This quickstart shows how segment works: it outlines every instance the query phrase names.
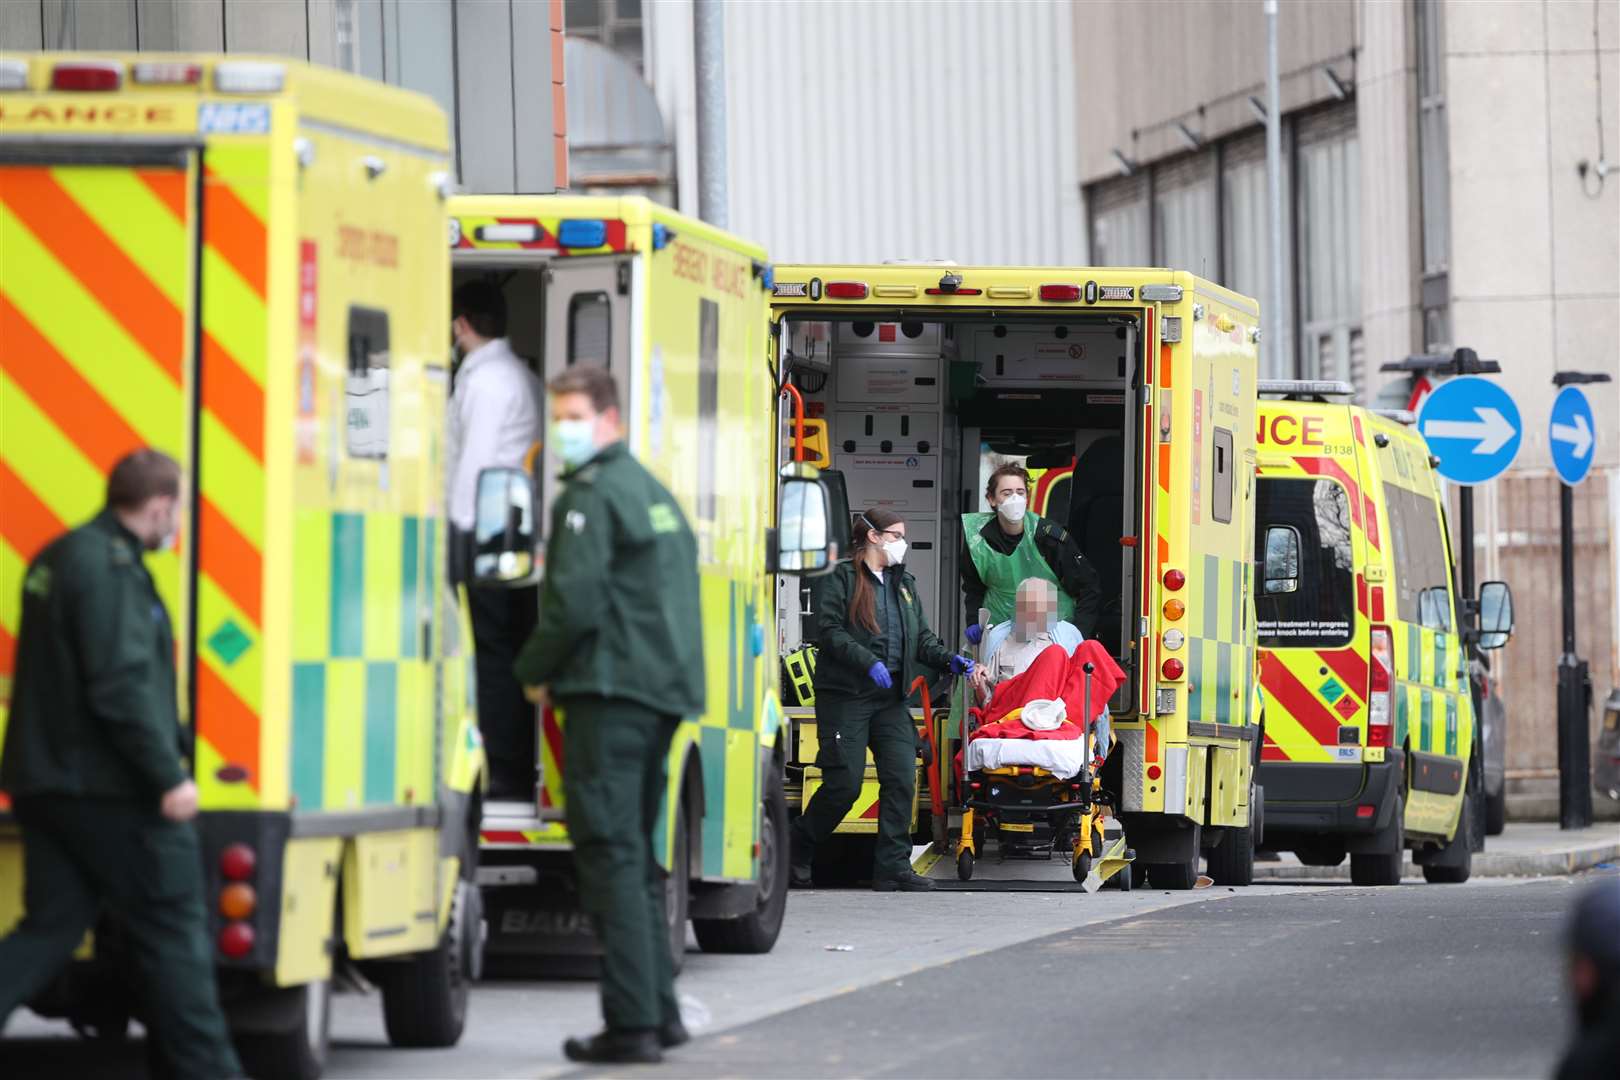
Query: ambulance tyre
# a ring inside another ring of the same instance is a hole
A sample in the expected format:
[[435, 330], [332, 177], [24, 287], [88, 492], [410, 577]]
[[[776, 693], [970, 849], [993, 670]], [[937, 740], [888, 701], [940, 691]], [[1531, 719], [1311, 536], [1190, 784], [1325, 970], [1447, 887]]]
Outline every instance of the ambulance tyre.
[[690, 895], [688, 814], [687, 803], [683, 797], [678, 804], [672, 846], [671, 870], [666, 879], [665, 910], [673, 973], [678, 975], [683, 968], [685, 956]]
[[782, 767], [770, 769], [761, 809], [759, 894], [756, 909], [740, 917], [728, 919], [693, 919], [693, 929], [700, 948], [710, 953], [759, 954], [770, 952], [777, 940], [784, 920], [789, 880], [788, 849], [790, 837]]
[[273, 1030], [238, 1031], [234, 1035], [235, 1048], [247, 1075], [253, 1077], [274, 1077], [280, 1080], [319, 1080], [328, 1056], [332, 988], [329, 980], [269, 991], [266, 999], [254, 1013], [268, 1012], [288, 1019], [290, 1026]]
[[1350, 857], [1352, 883], [1357, 886], [1395, 886], [1401, 884], [1401, 874], [1406, 855], [1404, 831], [1404, 799], [1397, 795], [1393, 808], [1392, 821], [1386, 828], [1386, 833], [1393, 832], [1393, 851], [1364, 854], [1352, 853]]
[[1486, 794], [1485, 799], [1485, 832], [1487, 836], [1498, 836], [1504, 832], [1506, 821], [1506, 799], [1505, 790], [1494, 795]]
[[464, 1030], [471, 987], [479, 973], [483, 917], [482, 894], [476, 884], [458, 878], [446, 927], [435, 949], [380, 967], [385, 1027], [391, 1046], [415, 1048], [443, 1048], [457, 1045]]
[[1246, 826], [1239, 828], [1226, 828], [1218, 846], [1211, 850], [1208, 857], [1209, 874], [1215, 885], [1246, 886], [1253, 884], [1254, 858], [1253, 829]]
[[957, 874], [960, 881], [968, 881], [972, 879], [975, 867], [975, 858], [972, 852], [964, 850], [957, 855]]
[[1480, 826], [1479, 800], [1465, 793], [1461, 815], [1454, 837], [1436, 853], [1436, 861], [1421, 866], [1425, 881], [1432, 884], [1461, 884], [1467, 882], [1471, 874], [1472, 852], [1474, 834]]

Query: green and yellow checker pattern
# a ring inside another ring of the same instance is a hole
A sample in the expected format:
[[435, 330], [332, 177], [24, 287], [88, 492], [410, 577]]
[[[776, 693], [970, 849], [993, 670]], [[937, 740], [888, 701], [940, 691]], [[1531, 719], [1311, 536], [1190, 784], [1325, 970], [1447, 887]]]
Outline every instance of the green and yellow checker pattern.
[[298, 810], [337, 810], [432, 801], [438, 708], [433, 651], [441, 577], [442, 526], [437, 519], [390, 513], [352, 513], [303, 510], [295, 521], [295, 611], [292, 674], [291, 790]]
[[1202, 574], [1188, 577], [1188, 590], [1199, 590], [1200, 603], [1189, 605], [1189, 625], [1187, 629], [1187, 721], [1241, 726], [1247, 722], [1247, 703], [1252, 700], [1253, 660], [1252, 645], [1245, 640], [1245, 575], [1250, 572], [1247, 561], [1224, 559], [1208, 552], [1202, 558]]

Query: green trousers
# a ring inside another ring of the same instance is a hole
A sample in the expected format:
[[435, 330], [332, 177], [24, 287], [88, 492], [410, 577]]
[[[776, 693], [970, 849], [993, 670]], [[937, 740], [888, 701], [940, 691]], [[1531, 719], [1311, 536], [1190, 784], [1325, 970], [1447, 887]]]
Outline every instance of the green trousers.
[[665, 876], [653, 856], [652, 835], [664, 803], [668, 754], [679, 720], [623, 699], [572, 697], [558, 702], [563, 712], [566, 813], [583, 907], [591, 919], [603, 952], [601, 986], [603, 1017], [609, 1030], [648, 1029], [679, 1020], [665, 910]]
[[62, 968], [103, 911], [122, 923], [136, 969], [137, 1010], [155, 1044], [156, 1056], [179, 1077], [215, 1079], [242, 1074], [219, 1001], [205, 912], [199, 843], [193, 826], [166, 821], [154, 810], [129, 801], [35, 796], [18, 799], [15, 808], [24, 846], [25, 914], [18, 926], [0, 942], [0, 1022], [42, 990]]
[[874, 858], [874, 878], [895, 879], [911, 871], [911, 816], [915, 790], [917, 753], [916, 732], [907, 704], [897, 689], [878, 691], [851, 697], [818, 690], [816, 700], [818, 751], [815, 764], [821, 770], [822, 782], [794, 826], [804, 850], [811, 850], [835, 831], [857, 800], [864, 780], [866, 749], [871, 748], [880, 786], [878, 832]]

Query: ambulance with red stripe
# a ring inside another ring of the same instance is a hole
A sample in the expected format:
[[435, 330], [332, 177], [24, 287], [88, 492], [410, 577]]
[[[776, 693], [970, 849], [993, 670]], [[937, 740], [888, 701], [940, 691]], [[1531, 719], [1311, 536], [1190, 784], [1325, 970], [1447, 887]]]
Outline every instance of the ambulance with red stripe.
[[[1102, 614], [1094, 633], [1129, 676], [1111, 704], [1117, 742], [1101, 776], [1137, 857], [1133, 873], [1163, 888], [1194, 888], [1205, 854], [1222, 884], [1248, 884], [1262, 813], [1252, 774], [1258, 754], [1253, 607], [1250, 594], [1254, 415], [1259, 313], [1255, 301], [1185, 272], [1161, 269], [985, 267], [892, 263], [877, 265], [778, 265], [772, 310], [783, 378], [802, 396], [832, 474], [841, 477], [851, 509], [889, 508], [906, 519], [907, 561], [929, 624], [947, 641], [960, 641], [967, 624], [960, 585], [963, 514], [982, 510], [987, 479], [999, 462], [1015, 461], [1038, 473], [1034, 506], [1072, 535], [1103, 581]], [[820, 784], [808, 645], [813, 628], [809, 592], [790, 580], [778, 593], [779, 646], [797, 692], [789, 710], [788, 796], [795, 808], [806, 804]], [[913, 716], [938, 750], [920, 767], [914, 839], [934, 847], [913, 864], [924, 871], [950, 846], [964, 800], [950, 769], [960, 738], [938, 685], [925, 715], [918, 695]], [[868, 868], [879, 784], [869, 758], [863, 791], [833, 844], [818, 852], [817, 875]]]
[[[455, 602], [445, 602], [442, 431], [447, 385], [449, 263], [444, 250], [451, 145], [445, 116], [428, 98], [303, 63], [235, 56], [0, 55], [0, 704], [9, 696], [23, 571], [42, 545], [97, 513], [113, 462], [146, 444], [182, 462], [189, 499], [178, 548], [149, 562], [178, 630], [180, 702], [198, 788], [208, 919], [223, 1002], [245, 1064], [254, 1076], [316, 1077], [325, 1062], [332, 987], [361, 973], [378, 988], [389, 1040], [404, 1047], [457, 1043], [480, 950], [474, 807], [484, 756], [466, 693], [467, 636]], [[120, 1035], [141, 1005], [124, 991], [117, 928], [98, 927], [93, 945], [32, 1007], [108, 1037]], [[21, 917], [24, 865], [17, 831], [0, 812], [0, 933]]]
[[1475, 611], [1512, 612], [1505, 583], [1485, 582], [1476, 606], [1456, 594], [1443, 490], [1427, 446], [1404, 412], [1371, 410], [1348, 403], [1354, 387], [1336, 382], [1261, 381], [1256, 439], [1258, 447], [1255, 546], [1263, 737], [1259, 776], [1266, 802], [1265, 848], [1295, 852], [1307, 866], [1335, 866], [1349, 857], [1355, 884], [1398, 885], [1408, 850], [1430, 882], [1465, 882], [1484, 833], [1482, 753], [1467, 671], [1469, 647], [1499, 648], [1511, 633], [1511, 618], [1483, 633], [1473, 625]]

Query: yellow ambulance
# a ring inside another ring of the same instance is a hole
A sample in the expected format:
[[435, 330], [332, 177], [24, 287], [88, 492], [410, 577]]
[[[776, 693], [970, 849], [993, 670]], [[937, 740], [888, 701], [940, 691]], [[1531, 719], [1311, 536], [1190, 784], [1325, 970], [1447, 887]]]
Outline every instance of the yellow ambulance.
[[[989, 473], [1004, 460], [1041, 470], [1038, 504], [1074, 536], [1103, 582], [1103, 617], [1095, 632], [1129, 676], [1111, 704], [1117, 743], [1101, 776], [1137, 857], [1135, 874], [1165, 888], [1193, 888], [1206, 849], [1217, 879], [1236, 884], [1251, 880], [1258, 804], [1251, 790], [1256, 741], [1250, 547], [1258, 309], [1255, 302], [1188, 273], [1160, 269], [980, 267], [886, 264], [777, 267], [772, 313], [783, 374], [803, 396], [812, 423], [824, 424], [826, 458], [843, 483], [851, 510], [884, 507], [905, 517], [910, 545], [906, 568], [916, 579], [928, 621], [947, 641], [959, 641], [969, 620], [958, 584], [963, 554], [963, 515], [980, 510]], [[788, 790], [794, 806], [803, 806], [817, 786], [808, 593], [788, 585], [781, 592], [778, 644], [793, 675]], [[963, 800], [951, 777], [958, 733], [943, 711], [915, 718], [939, 748], [920, 776], [917, 836], [944, 852]], [[869, 764], [866, 787], [840, 832], [873, 832], [878, 782]]]
[[[766, 953], [777, 940], [786, 907], [787, 867], [783, 724], [775, 658], [765, 647], [774, 602], [772, 573], [827, 568], [827, 512], [812, 468], [781, 459], [790, 474], [778, 490], [778, 463], [772, 456], [779, 395], [767, 348], [770, 267], [761, 248], [643, 199], [557, 196], [459, 196], [452, 198], [449, 239], [455, 283], [484, 278], [501, 289], [507, 301], [510, 345], [547, 380], [576, 364], [604, 366], [618, 378], [630, 450], [676, 495], [699, 540], [708, 711], [683, 723], [671, 749], [669, 794], [658, 846], [668, 877], [669, 930], [677, 965], [686, 948], [688, 919], [703, 950]], [[481, 830], [491, 963], [594, 952], [588, 921], [580, 910], [565, 819], [561, 714], [547, 707], [541, 716], [533, 800], [488, 802]], [[508, 519], [547, 523], [562, 462], [543, 449], [529, 476], [487, 470], [480, 483], [480, 547], [513, 555], [488, 560], [478, 588], [533, 583], [540, 572], [527, 558], [538, 538], [505, 531]], [[776, 530], [779, 498], [792, 519]], [[821, 530], [804, 543], [798, 536], [807, 522]]]
[[[467, 703], [464, 625], [444, 583], [441, 430], [447, 384], [448, 262], [444, 255], [450, 146], [445, 116], [426, 98], [301, 63], [235, 56], [42, 54], [0, 56], [0, 605], [0, 718], [11, 682], [23, 570], [44, 543], [98, 511], [110, 466], [130, 449], [155, 445], [184, 463], [190, 500], [178, 549], [150, 560], [179, 632], [181, 712], [191, 741], [210, 926], [223, 1001], [250, 1073], [310, 1078], [322, 1071], [333, 986], [358, 972], [379, 988], [388, 1035], [396, 1046], [450, 1046], [460, 1038], [479, 949], [474, 806], [484, 755]], [[141, 1003], [85, 969], [119, 964], [117, 933], [105, 933], [34, 1007], [110, 1036], [121, 1032]], [[18, 832], [0, 815], [0, 932], [20, 918], [23, 868]]]
[[1482, 754], [1468, 674], [1468, 650], [1501, 648], [1513, 629], [1511, 593], [1502, 581], [1482, 584], [1477, 602], [1457, 596], [1443, 492], [1427, 446], [1406, 414], [1370, 410], [1349, 403], [1355, 389], [1345, 383], [1269, 381], [1260, 384], [1255, 548], [1263, 739], [1259, 773], [1266, 804], [1265, 848], [1294, 852], [1308, 866], [1335, 866], [1350, 858], [1352, 881], [1366, 885], [1398, 885], [1408, 849], [1430, 882], [1467, 881], [1473, 850], [1484, 835]]

